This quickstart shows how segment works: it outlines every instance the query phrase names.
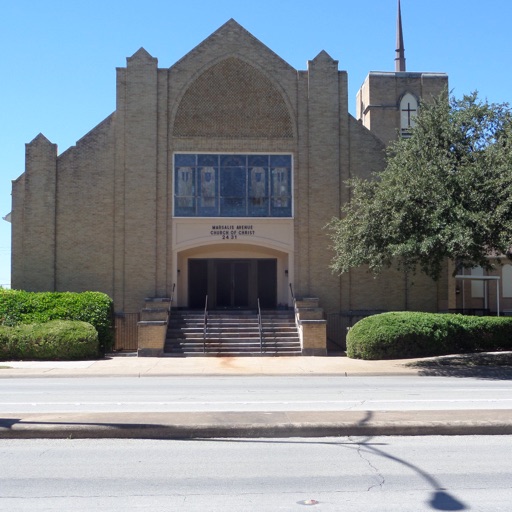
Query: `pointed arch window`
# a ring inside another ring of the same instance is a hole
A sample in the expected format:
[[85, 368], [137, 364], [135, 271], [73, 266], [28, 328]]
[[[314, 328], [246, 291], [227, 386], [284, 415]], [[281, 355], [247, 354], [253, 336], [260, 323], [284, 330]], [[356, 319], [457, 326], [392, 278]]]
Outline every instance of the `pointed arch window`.
[[411, 128], [415, 127], [415, 119], [418, 113], [418, 100], [414, 95], [410, 93], [406, 93], [402, 98], [400, 105], [400, 132], [402, 137], [410, 137], [411, 133]]

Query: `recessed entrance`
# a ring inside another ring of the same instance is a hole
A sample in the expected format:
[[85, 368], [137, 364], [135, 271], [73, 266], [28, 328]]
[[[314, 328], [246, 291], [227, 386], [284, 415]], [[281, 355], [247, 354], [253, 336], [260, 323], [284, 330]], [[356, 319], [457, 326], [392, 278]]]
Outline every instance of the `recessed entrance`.
[[208, 307], [214, 309], [253, 309], [257, 307], [257, 301], [259, 297], [261, 307], [267, 309], [275, 308], [277, 300], [277, 259], [188, 259], [189, 289], [189, 308], [203, 308], [205, 304], [205, 299], [208, 295]]
[[239, 261], [235, 260], [228, 260], [226, 261], [220, 260], [216, 262], [216, 306], [219, 308], [249, 308], [249, 289], [250, 261], [244, 260]]

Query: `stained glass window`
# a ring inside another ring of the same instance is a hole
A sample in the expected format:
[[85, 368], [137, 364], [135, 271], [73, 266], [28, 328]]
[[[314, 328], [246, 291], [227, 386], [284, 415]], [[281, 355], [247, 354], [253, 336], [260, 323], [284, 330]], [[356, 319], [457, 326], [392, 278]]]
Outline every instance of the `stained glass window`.
[[174, 154], [174, 216], [192, 217], [292, 217], [291, 173], [291, 155], [248, 155], [236, 154], [232, 155], [212, 154]]

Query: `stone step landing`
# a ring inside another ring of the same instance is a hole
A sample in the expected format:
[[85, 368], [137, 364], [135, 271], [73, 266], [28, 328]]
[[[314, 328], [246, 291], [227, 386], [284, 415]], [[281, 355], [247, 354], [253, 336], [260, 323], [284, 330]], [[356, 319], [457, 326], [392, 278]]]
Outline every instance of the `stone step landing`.
[[293, 312], [289, 311], [265, 311], [262, 315], [262, 341], [260, 338], [257, 313], [253, 311], [226, 311], [209, 313], [206, 332], [206, 338], [204, 338], [204, 313], [195, 311], [179, 310], [173, 310], [169, 319], [164, 352], [165, 356], [218, 356], [301, 355], [301, 346]]

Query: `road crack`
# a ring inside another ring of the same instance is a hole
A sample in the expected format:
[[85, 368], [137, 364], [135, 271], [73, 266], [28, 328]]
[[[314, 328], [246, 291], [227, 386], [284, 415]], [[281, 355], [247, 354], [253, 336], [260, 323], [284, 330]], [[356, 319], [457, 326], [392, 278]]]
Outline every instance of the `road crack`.
[[385, 479], [383, 475], [376, 466], [372, 463], [370, 459], [366, 456], [368, 452], [363, 449], [365, 445], [363, 444], [357, 443], [357, 453], [360, 458], [365, 462], [375, 475], [377, 479], [377, 483], [368, 487], [367, 490], [368, 492], [375, 488], [380, 488], [381, 490], [385, 483]]

